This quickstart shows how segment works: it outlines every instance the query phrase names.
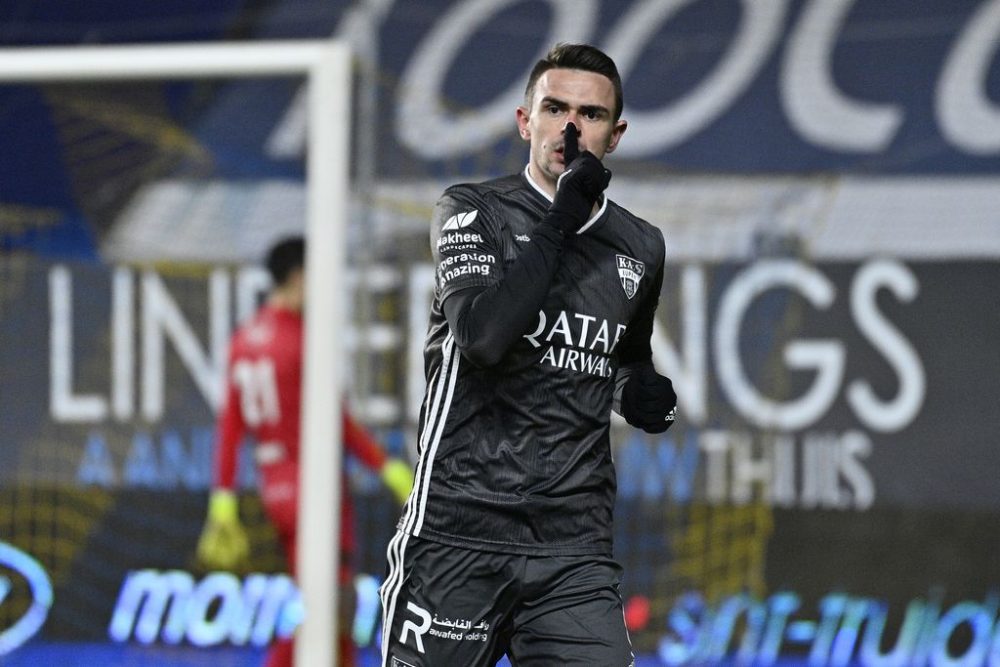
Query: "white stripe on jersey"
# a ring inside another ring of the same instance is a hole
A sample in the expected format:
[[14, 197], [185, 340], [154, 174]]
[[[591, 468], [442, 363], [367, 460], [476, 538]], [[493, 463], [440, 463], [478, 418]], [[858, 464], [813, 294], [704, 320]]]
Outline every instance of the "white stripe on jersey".
[[386, 580], [380, 588], [379, 593], [383, 608], [382, 649], [382, 667], [387, 667], [388, 655], [388, 649], [390, 645], [392, 620], [395, 612], [395, 608], [403, 573], [403, 557], [409, 537], [403, 530], [398, 530], [390, 542], [388, 549], [388, 557], [389, 573]]
[[425, 516], [427, 499], [433, 464], [447, 418], [449, 413], [459, 369], [461, 354], [454, 342], [454, 336], [450, 331], [443, 345], [443, 353], [444, 361], [435, 399], [435, 409], [438, 404], [441, 390], [446, 388], [446, 394], [436, 421], [428, 419], [427, 433], [431, 431], [430, 425], [434, 426], [433, 433], [430, 437], [430, 451], [424, 451], [421, 457], [422, 462], [426, 462], [426, 470], [421, 481], [421, 490], [418, 496], [418, 514], [416, 524], [413, 529], [413, 535], [419, 536]]
[[383, 623], [382, 663], [385, 667], [388, 659], [388, 648], [391, 642], [391, 628], [396, 604], [404, 573], [404, 558], [410, 531], [417, 535], [423, 522], [433, 461], [448, 414], [459, 369], [460, 352], [454, 343], [454, 337], [449, 331], [442, 346], [443, 363], [436, 376], [432, 378], [429, 384], [424, 407], [425, 422], [418, 445], [418, 461], [415, 472], [415, 484], [407, 503], [401, 527], [390, 542], [387, 551], [389, 573], [379, 592], [384, 612]]

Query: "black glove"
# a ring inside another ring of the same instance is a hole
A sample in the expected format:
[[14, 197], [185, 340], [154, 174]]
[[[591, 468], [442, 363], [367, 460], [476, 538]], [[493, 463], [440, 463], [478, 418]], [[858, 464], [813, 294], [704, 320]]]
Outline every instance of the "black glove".
[[579, 136], [579, 132], [575, 125], [571, 122], [566, 125], [563, 132], [564, 136], [564, 144], [563, 159], [564, 165], [568, 165], [579, 156], [579, 146], [578, 142]]
[[554, 200], [542, 222], [558, 227], [564, 234], [575, 233], [589, 218], [594, 204], [610, 182], [611, 174], [596, 156], [587, 151], [578, 154], [577, 130], [574, 124], [568, 122], [565, 130], [564, 149], [565, 172], [559, 176]]
[[644, 365], [635, 369], [623, 388], [621, 399], [621, 414], [629, 424], [650, 433], [663, 433], [675, 422], [677, 396], [669, 378], [659, 375], [651, 365]]

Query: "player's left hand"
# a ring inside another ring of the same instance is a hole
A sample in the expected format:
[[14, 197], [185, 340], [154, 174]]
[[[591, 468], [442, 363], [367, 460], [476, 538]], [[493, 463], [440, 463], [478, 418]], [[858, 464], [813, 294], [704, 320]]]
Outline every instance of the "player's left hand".
[[624, 387], [621, 401], [622, 415], [629, 424], [650, 433], [663, 433], [675, 422], [677, 398], [670, 379], [658, 374], [652, 366], [639, 366], [629, 378]]
[[245, 530], [240, 522], [236, 497], [233, 492], [226, 490], [214, 490], [210, 496], [208, 517], [197, 545], [197, 555], [202, 564], [212, 568], [227, 570], [237, 569], [246, 564], [249, 556], [249, 541]]
[[401, 505], [405, 504], [412, 488], [414, 480], [413, 473], [411, 466], [405, 462], [397, 458], [389, 458], [382, 467], [381, 472], [381, 476], [384, 483], [393, 493], [398, 501]]

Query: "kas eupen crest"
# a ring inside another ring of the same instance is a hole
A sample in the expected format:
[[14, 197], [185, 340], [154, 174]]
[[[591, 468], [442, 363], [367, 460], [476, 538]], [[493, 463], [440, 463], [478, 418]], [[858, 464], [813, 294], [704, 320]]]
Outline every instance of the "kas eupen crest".
[[631, 300], [635, 295], [638, 289], [639, 283], [645, 271], [645, 267], [644, 263], [632, 258], [620, 254], [616, 255], [617, 263], [617, 269], [621, 283], [627, 298]]

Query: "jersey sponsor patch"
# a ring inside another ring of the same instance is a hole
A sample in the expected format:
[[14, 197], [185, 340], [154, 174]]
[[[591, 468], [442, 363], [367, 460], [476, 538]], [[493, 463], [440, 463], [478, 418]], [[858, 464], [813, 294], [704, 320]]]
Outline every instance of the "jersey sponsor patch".
[[617, 268], [621, 283], [627, 297], [630, 301], [637, 292], [639, 283], [645, 271], [645, 267], [644, 263], [628, 256], [617, 254]]
[[483, 238], [480, 234], [473, 232], [453, 232], [440, 235], [436, 244], [439, 252], [450, 250], [472, 249], [477, 247], [483, 243]]
[[459, 213], [452, 216], [446, 221], [442, 228], [442, 231], [456, 230], [467, 227], [474, 222], [478, 214], [478, 210], [473, 210], [467, 212]]
[[438, 278], [442, 286], [458, 276], [469, 275], [478, 275], [487, 276], [491, 274], [491, 265], [496, 265], [496, 258], [492, 254], [480, 252], [463, 252], [463, 253], [444, 257], [438, 266]]

